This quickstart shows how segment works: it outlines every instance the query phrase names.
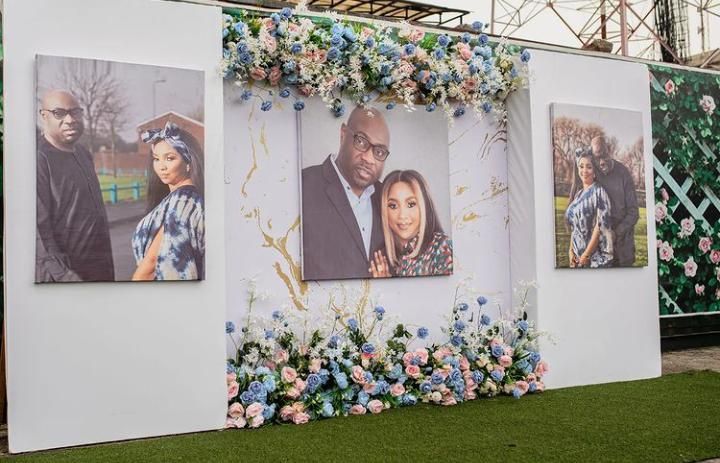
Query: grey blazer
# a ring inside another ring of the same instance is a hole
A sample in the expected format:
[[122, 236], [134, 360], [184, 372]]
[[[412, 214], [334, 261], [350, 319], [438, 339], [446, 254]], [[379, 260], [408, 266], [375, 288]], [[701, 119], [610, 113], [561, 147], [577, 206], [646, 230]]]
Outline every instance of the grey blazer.
[[[369, 264], [359, 227], [337, 173], [329, 157], [321, 165], [311, 166], [302, 170], [302, 240], [303, 280], [316, 280], [362, 278], [370, 278]], [[373, 221], [370, 250], [371, 253], [384, 247], [384, 241], [380, 213], [381, 182], [375, 182], [375, 191], [371, 198], [373, 211]]]

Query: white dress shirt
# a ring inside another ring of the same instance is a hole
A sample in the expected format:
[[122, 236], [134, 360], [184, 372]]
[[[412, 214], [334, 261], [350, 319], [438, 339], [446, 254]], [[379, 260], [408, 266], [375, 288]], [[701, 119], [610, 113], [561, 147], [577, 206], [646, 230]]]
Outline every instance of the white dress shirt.
[[362, 238], [365, 249], [366, 257], [370, 258], [369, 254], [370, 250], [372, 227], [373, 229], [373, 214], [371, 197], [375, 191], [374, 185], [368, 186], [359, 197], [353, 192], [350, 185], [340, 172], [336, 164], [337, 153], [331, 156], [331, 162], [338, 176], [347, 196], [348, 200], [357, 222]]

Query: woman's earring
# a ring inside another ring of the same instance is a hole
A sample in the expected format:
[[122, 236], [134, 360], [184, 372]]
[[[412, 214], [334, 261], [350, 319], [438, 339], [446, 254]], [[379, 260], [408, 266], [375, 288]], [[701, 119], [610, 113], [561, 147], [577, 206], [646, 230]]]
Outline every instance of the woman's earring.
[[190, 164], [186, 165], [186, 172], [188, 172], [189, 174], [190, 170], [190, 165], [188, 165]]

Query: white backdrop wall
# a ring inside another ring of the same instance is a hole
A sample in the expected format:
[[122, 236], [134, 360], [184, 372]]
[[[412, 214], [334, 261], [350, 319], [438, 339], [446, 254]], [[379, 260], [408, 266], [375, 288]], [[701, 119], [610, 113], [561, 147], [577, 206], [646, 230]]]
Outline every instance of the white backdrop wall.
[[645, 208], [651, 212], [647, 230], [649, 262], [647, 267], [592, 270], [555, 269], [554, 212], [550, 103], [563, 103], [624, 109], [642, 112], [645, 156], [645, 191], [653, 191], [650, 103], [647, 67], [641, 64], [535, 50], [529, 66], [532, 74], [530, 88], [513, 96], [509, 106], [508, 150], [511, 270], [511, 280], [536, 280], [539, 287], [533, 305], [538, 328], [549, 333], [553, 340], [541, 343], [542, 355], [549, 360], [552, 371], [545, 379], [549, 388], [657, 377], [661, 372], [657, 288], [657, 270], [652, 195], [647, 195]]
[[[296, 117], [291, 101], [277, 98], [271, 112], [260, 112], [258, 99], [240, 102], [240, 88], [229, 84], [225, 86], [225, 134], [227, 230], [227, 285], [228, 319], [242, 325], [246, 319], [250, 287], [261, 297], [253, 307], [253, 313], [269, 317], [272, 310], [281, 309], [296, 316], [322, 317], [329, 314], [327, 307], [331, 298], [349, 313], [356, 302], [366, 295], [372, 305], [379, 304], [385, 307], [389, 315], [413, 328], [426, 325], [437, 340], [441, 337], [440, 329], [453, 305], [456, 288], [463, 283], [460, 293], [462, 300], [472, 304], [480, 293], [506, 309], [510, 303], [507, 216], [505, 131], [486, 121], [480, 121], [469, 115], [458, 119], [448, 134], [452, 236], [454, 247], [454, 276], [445, 276], [365, 280], [302, 282], [300, 276], [299, 201], [299, 164]], [[339, 139], [338, 130], [334, 127], [326, 129], [325, 136]], [[389, 119], [402, 118], [404, 109], [398, 105]], [[497, 305], [493, 304], [491, 316], [497, 315]], [[230, 353], [234, 346], [228, 340], [227, 346]], [[380, 110], [385, 111], [384, 104], [377, 104]]]
[[[10, 451], [17, 452], [87, 443], [221, 428], [226, 411], [223, 327], [225, 315], [224, 202], [222, 167], [222, 86], [216, 70], [220, 57], [221, 9], [170, 2], [139, 0], [75, 0], [63, 2], [52, 0], [4, 0], [5, 89], [5, 170], [11, 174], [4, 176], [6, 225], [4, 235], [9, 439]], [[205, 70], [207, 280], [202, 282], [34, 284], [35, 224], [35, 113], [34, 60], [36, 54], [72, 56]]]

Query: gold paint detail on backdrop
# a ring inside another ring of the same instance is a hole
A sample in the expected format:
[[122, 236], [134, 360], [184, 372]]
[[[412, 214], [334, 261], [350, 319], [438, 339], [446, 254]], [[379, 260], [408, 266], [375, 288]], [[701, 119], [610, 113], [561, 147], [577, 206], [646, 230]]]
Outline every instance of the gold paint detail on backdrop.
[[475, 212], [471, 211], [463, 215], [462, 220], [462, 221], [466, 223], [474, 221], [480, 218], [480, 216]]
[[505, 183], [499, 181], [497, 177], [493, 176], [490, 181], [490, 187], [482, 193], [481, 198], [465, 206], [461, 210], [452, 220], [454, 227], [458, 229], [463, 229], [467, 223], [473, 222], [482, 217], [477, 211], [473, 210], [476, 206], [485, 201], [491, 200], [506, 192], [508, 187]]
[[258, 169], [256, 149], [256, 144], [252, 132], [252, 128], [248, 127], [249, 131], [251, 146], [252, 161], [252, 165], [245, 178], [243, 183], [241, 187], [241, 193], [244, 198], [248, 196], [246, 188], [253, 175]]
[[[306, 298], [308, 291], [308, 286], [307, 282], [302, 281], [302, 276], [300, 263], [295, 261], [292, 254], [288, 251], [288, 243], [289, 235], [298, 230], [300, 223], [299, 215], [282, 237], [275, 238], [263, 229], [262, 222], [260, 215], [260, 208], [255, 208], [254, 213], [258, 227], [265, 241], [262, 246], [276, 250], [281, 256], [287, 268], [283, 269], [282, 261], [277, 261], [272, 265], [277, 275], [283, 282], [287, 288], [291, 299], [296, 308], [300, 310], [307, 310]], [[271, 220], [268, 220], [267, 225], [271, 229]]]
[[466, 186], [457, 186], [455, 192], [455, 196], [459, 196], [461, 195], [470, 189], [470, 187]]
[[485, 135], [484, 140], [478, 151], [478, 155], [480, 159], [485, 159], [490, 153], [494, 144], [500, 142], [506, 144], [507, 142], [507, 128], [501, 128], [491, 136], [489, 133]]

